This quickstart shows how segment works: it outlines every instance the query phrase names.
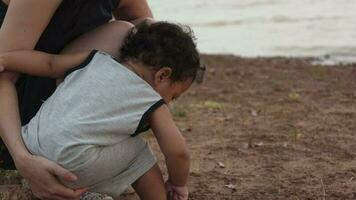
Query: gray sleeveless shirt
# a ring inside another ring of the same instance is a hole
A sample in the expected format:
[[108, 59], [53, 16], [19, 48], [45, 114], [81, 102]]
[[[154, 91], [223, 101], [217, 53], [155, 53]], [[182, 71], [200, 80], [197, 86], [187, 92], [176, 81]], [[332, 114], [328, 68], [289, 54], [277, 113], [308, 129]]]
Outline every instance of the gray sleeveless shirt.
[[86, 160], [84, 156], [92, 156], [90, 152], [95, 152], [99, 148], [119, 143], [129, 137], [133, 137], [149, 129], [148, 119], [152, 111], [153, 111], [164, 103], [161, 97], [147, 82], [105, 53], [94, 50], [90, 54], [88, 58], [79, 66], [75, 68], [68, 73], [65, 79], [58, 87], [52, 96], [45, 101], [36, 115], [27, 125], [22, 128], [22, 134], [25, 144], [31, 153], [43, 156], [58, 163], [63, 164], [73, 162], [77, 165], [81, 163], [74, 162]]

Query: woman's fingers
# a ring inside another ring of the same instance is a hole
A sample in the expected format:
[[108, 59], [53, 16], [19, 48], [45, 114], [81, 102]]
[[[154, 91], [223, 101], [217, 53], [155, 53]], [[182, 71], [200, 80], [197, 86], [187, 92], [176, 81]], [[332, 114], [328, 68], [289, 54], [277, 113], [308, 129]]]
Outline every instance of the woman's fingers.
[[70, 188], [65, 187], [58, 179], [58, 177], [63, 180], [73, 181], [77, 178], [69, 171], [64, 169], [55, 163], [42, 157], [30, 155], [26, 159], [16, 163], [16, 165], [21, 175], [28, 181], [32, 191], [35, 196], [41, 199], [47, 199], [62, 200], [67, 199], [71, 200], [78, 199], [87, 189], [74, 190]]
[[54, 175], [61, 179], [62, 179], [66, 181], [70, 181], [70, 182], [78, 180], [77, 179], [77, 177], [72, 173], [68, 170], [67, 170], [60, 166], [54, 163], [52, 163], [49, 167], [49, 171]]
[[81, 195], [87, 191], [88, 190], [87, 188], [83, 188], [75, 190], [66, 187], [59, 182], [57, 178], [58, 178], [69, 182], [72, 182], [77, 180], [77, 178], [74, 174], [60, 166], [55, 163], [51, 163], [48, 167], [48, 171], [53, 175], [56, 177], [56, 179], [52, 180], [49, 184], [53, 185], [55, 189], [54, 194], [54, 195], [68, 199], [79, 199]]
[[48, 171], [44, 170], [39, 173], [37, 173], [38, 178], [40, 176], [42, 181], [28, 179], [29, 182], [34, 195], [39, 198], [42, 199], [65, 200], [66, 199], [72, 200], [79, 199], [79, 198], [81, 194], [77, 194], [74, 190], [67, 188], [60, 183], [53, 174], [52, 174]]

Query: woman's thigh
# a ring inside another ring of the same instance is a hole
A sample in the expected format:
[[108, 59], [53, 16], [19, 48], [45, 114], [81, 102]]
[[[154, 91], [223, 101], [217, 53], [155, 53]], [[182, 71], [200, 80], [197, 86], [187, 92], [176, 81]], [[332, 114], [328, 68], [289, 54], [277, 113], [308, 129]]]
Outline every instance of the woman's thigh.
[[80, 51], [85, 51], [95, 49], [108, 53], [115, 57], [119, 58], [119, 52], [125, 38], [129, 31], [134, 25], [128, 22], [122, 21], [112, 21], [89, 32], [84, 34], [73, 41], [66, 46], [62, 51], [63, 54], [72, 53]]

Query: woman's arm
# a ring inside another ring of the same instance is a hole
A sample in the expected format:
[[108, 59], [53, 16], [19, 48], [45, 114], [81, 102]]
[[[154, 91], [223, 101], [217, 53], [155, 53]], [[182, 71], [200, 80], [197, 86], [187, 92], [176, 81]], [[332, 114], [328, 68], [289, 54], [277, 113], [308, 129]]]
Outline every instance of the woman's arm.
[[119, 55], [122, 44], [126, 36], [133, 26], [131, 23], [123, 21], [112, 21], [105, 24], [89, 32], [84, 34], [70, 43], [61, 51], [61, 54], [71, 54], [90, 50], [95, 49], [105, 52], [119, 59]]
[[115, 18], [118, 20], [122, 20], [129, 21], [134, 24], [136, 24], [136, 22], [134, 22], [143, 18], [153, 18], [153, 15], [151, 10], [148, 4], [147, 0], [121, 0], [119, 5], [115, 12], [114, 13]]
[[41, 76], [55, 78], [62, 78], [66, 71], [82, 63], [89, 55], [90, 51], [59, 55], [49, 54], [44, 52], [27, 50], [23, 50], [21, 51], [16, 51], [0, 54], [0, 65], [2, 65], [6, 71], [18, 72], [37, 76]]
[[[35, 195], [41, 198], [56, 199], [74, 199], [79, 197], [83, 191], [74, 191], [65, 187], [57, 181], [56, 176], [70, 181], [75, 179], [74, 175], [52, 162], [36, 156], [31, 155], [26, 148], [20, 135], [21, 128], [15, 83], [17, 79], [17, 75], [13, 73], [0, 73], [0, 135], [8, 149], [15, 162], [16, 166], [19, 171], [29, 182], [32, 190]], [[48, 24], [55, 11], [61, 2], [61, 0], [11, 0], [3, 23], [0, 30], [0, 53], [17, 50], [26, 49], [30, 50], [34, 48], [43, 31]]]
[[97, 28], [89, 32], [84, 34], [80, 37], [73, 41], [63, 49], [61, 53], [64, 54], [83, 51], [89, 50], [94, 48], [107, 53], [117, 58], [121, 57], [119, 54], [122, 43], [130, 29], [135, 25], [144, 21], [148, 18], [153, 18], [152, 13], [146, 0], [121, 0], [119, 5], [113, 14], [117, 20], [112, 21]]

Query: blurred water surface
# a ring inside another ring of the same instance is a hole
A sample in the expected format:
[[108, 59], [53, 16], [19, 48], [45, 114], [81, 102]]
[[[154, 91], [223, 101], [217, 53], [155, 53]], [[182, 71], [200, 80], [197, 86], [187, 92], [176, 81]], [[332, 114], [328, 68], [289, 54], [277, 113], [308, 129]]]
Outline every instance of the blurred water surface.
[[328, 55], [353, 60], [356, 56], [356, 0], [221, 0], [217, 1], [199, 0], [186, 0], [182, 1], [170, 0], [148, 0], [157, 19], [166, 20], [183, 23], [192, 26], [198, 38], [198, 44], [200, 51], [205, 53], [232, 54], [247, 56], [317, 56]]

